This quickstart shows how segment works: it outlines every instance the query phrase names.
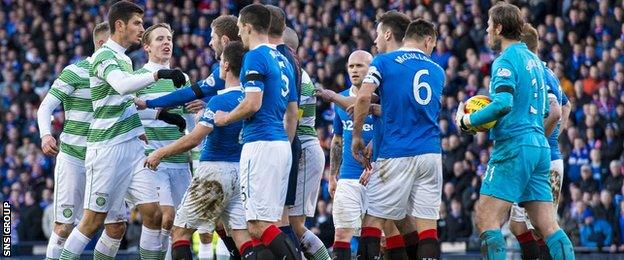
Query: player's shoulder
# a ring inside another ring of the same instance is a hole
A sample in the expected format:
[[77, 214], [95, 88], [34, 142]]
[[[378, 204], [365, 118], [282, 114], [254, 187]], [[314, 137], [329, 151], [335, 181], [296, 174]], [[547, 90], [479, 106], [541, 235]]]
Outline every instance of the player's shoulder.
[[111, 49], [105, 46], [103, 46], [97, 50], [92, 56], [93, 63], [97, 63], [103, 61], [103, 60], [114, 59], [116, 55], [116, 53]]

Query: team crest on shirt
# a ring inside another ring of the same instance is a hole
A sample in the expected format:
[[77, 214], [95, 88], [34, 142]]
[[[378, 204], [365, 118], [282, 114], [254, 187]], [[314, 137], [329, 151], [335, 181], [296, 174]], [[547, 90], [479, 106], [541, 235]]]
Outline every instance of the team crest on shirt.
[[103, 197], [101, 196], [96, 199], [96, 204], [101, 207], [105, 205], [106, 201], [107, 200]]
[[496, 73], [497, 76], [504, 77], [510, 77], [511, 75], [511, 71], [509, 69], [503, 68], [499, 68]]
[[70, 218], [73, 214], [72, 210], [69, 208], [65, 208], [67, 209], [64, 209], [62, 213], [65, 218]]
[[209, 86], [213, 87], [215, 86], [215, 82], [214, 75], [212, 74], [208, 77], [207, 77], [205, 81]]

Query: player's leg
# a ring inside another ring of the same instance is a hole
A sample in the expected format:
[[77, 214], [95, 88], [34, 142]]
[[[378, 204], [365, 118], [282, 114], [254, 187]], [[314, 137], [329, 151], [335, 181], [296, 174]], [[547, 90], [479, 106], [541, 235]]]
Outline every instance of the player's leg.
[[[248, 229], [252, 237], [259, 240], [278, 258], [299, 259], [300, 255], [292, 242], [274, 223], [281, 219], [286, 196], [287, 184], [291, 160], [290, 144], [286, 141], [258, 141], [244, 144], [241, 154], [240, 167], [240, 183]], [[275, 187], [274, 192], [267, 192], [267, 187]]]
[[[409, 158], [400, 158], [380, 159], [374, 164], [372, 173], [367, 188], [367, 196], [368, 202], [367, 213], [364, 218], [362, 226], [361, 237], [358, 249], [358, 254], [366, 259], [372, 259], [378, 257], [380, 250], [381, 229], [382, 229], [386, 219], [395, 220], [403, 219], [409, 211], [408, 206], [408, 202], [412, 189], [411, 185], [406, 185], [406, 183], [414, 183], [416, 176], [413, 165], [413, 160]], [[408, 258], [404, 250], [402, 258]]]
[[385, 220], [382, 230], [385, 237], [385, 244], [384, 259], [409, 259], [406, 254], [405, 247], [405, 243], [401, 234], [395, 223], [395, 221], [391, 220]]
[[143, 144], [140, 140], [137, 139], [126, 143], [126, 147], [130, 164], [134, 166], [134, 170], [132, 176], [132, 180], [128, 189], [126, 196], [127, 203], [131, 206], [135, 205], [140, 213], [142, 218], [142, 227], [139, 245], [139, 252], [142, 259], [152, 259], [160, 257], [162, 248], [161, 239], [162, 213], [159, 206], [159, 200], [157, 188], [158, 183], [154, 177], [154, 172], [144, 167], [145, 158]]
[[567, 235], [558, 225], [556, 221], [554, 212], [552, 191], [550, 183], [550, 169], [549, 150], [546, 148], [535, 148], [533, 149], [525, 149], [521, 152], [526, 154], [527, 158], [532, 157], [537, 163], [525, 190], [519, 201], [524, 202], [525, 208], [536, 229], [545, 239], [551, 255], [553, 259], [574, 259], [574, 255], [572, 243]]
[[[105, 219], [105, 227], [95, 247], [94, 254], [94, 259], [111, 260], [115, 258], [119, 249], [122, 239], [126, 229], [125, 220], [115, 220], [108, 216], [106, 221]], [[109, 212], [109, 216], [111, 216], [113, 212]]]
[[[161, 188], [159, 194], [159, 202], [161, 211], [163, 216], [161, 226], [162, 224], [161, 235], [161, 253], [167, 258], [171, 257], [169, 249], [171, 245], [170, 239], [171, 235], [171, 229], [173, 225], [175, 214], [175, 209], [180, 205], [182, 198], [190, 183], [192, 177], [188, 168], [183, 168], [181, 169], [168, 169], [165, 178], [165, 189]], [[160, 196], [161, 194], [165, 194], [165, 196]]]
[[418, 231], [418, 237], [417, 255], [418, 259], [440, 259], [441, 253], [437, 230], [437, 222], [441, 203], [442, 177], [442, 167], [441, 154], [425, 154], [408, 158], [404, 158], [406, 164], [408, 165], [407, 172], [412, 173], [416, 176], [410, 191], [408, 206], [408, 214], [414, 217], [415, 230]]
[[521, 150], [526, 148], [512, 143], [499, 142], [494, 148], [487, 170], [483, 178], [483, 183], [481, 187], [479, 199], [476, 204], [476, 216], [477, 228], [480, 233], [482, 257], [490, 259], [505, 259], [506, 253], [505, 241], [501, 232], [500, 228], [510, 212], [510, 208], [513, 202], [517, 202], [528, 182], [532, 166], [530, 159], [522, 156]]
[[230, 181], [227, 182], [231, 184], [226, 188], [234, 191], [229, 198], [226, 206], [220, 218], [223, 223], [223, 227], [231, 237], [235, 245], [234, 250], [240, 253], [236, 259], [256, 259], [256, 255], [254, 251], [254, 247], [251, 236], [246, 229], [247, 225], [245, 217], [245, 211], [240, 194], [240, 188], [238, 170], [238, 163], [229, 163], [226, 167], [233, 169], [230, 174], [224, 174]]
[[[555, 218], [558, 222], [559, 217], [558, 217], [557, 213], [563, 180], [564, 168], [562, 159], [550, 161], [550, 182], [553, 198], [553, 213], [555, 214]], [[539, 234], [537, 234], [537, 242], [539, 246], [540, 254], [540, 259], [547, 260], [552, 259], [550, 255], [550, 251], [543, 237]]]
[[297, 178], [297, 186], [295, 202], [293, 206], [289, 208], [289, 216], [290, 223], [301, 244], [302, 249], [307, 259], [330, 259], [329, 254], [322, 241], [313, 233], [305, 227], [305, 221], [306, 217], [314, 217], [319, 189], [325, 163], [324, 153], [318, 142], [310, 141], [315, 143], [313, 144], [306, 143], [302, 150], [301, 157], [298, 163], [299, 172]]
[[239, 251], [236, 243], [232, 236], [226, 232], [223, 222], [219, 219], [216, 224], [215, 231], [218, 235], [219, 237], [226, 247], [229, 253], [231, 258], [235, 259], [239, 259], [241, 258], [241, 254]]
[[408, 215], [403, 219], [395, 222], [398, 229], [402, 234], [405, 245], [405, 249], [409, 259], [417, 259], [418, 243], [419, 239], [418, 232], [416, 229], [416, 218], [412, 216]]
[[55, 170], [54, 209], [54, 227], [47, 246], [46, 255], [46, 259], [57, 259], [59, 258], [65, 242], [74, 227], [74, 223], [79, 219], [83, 212], [83, 204], [85, 184], [85, 171], [84, 162], [74, 158], [67, 158], [67, 155], [62, 153], [57, 156]]
[[276, 224], [280, 229], [284, 233], [289, 237], [295, 246], [297, 251], [301, 252], [299, 235], [296, 234], [290, 221], [290, 207], [294, 206], [296, 202], [296, 198], [298, 190], [299, 172], [299, 166], [302, 155], [302, 151], [301, 142], [298, 136], [296, 136], [291, 144], [292, 163], [289, 172], [285, 204], [281, 219]]
[[339, 179], [338, 181], [334, 197], [332, 212], [334, 222], [335, 230], [332, 258], [340, 260], [351, 260], [351, 240], [355, 233], [356, 229], [360, 229], [362, 225], [362, 217], [366, 209], [366, 188], [360, 184], [358, 180]]
[[539, 249], [537, 241], [533, 235], [533, 232], [528, 228], [527, 223], [528, 219], [526, 216], [525, 210], [516, 204], [514, 203], [511, 209], [510, 215], [509, 226], [511, 233], [515, 236], [518, 241], [520, 245], [521, 251], [521, 255], [522, 259], [539, 259]]
[[193, 255], [191, 249], [191, 238], [196, 229], [192, 228], [186, 228], [178, 226], [174, 224], [171, 231], [172, 241], [172, 250], [171, 248], [172, 259], [177, 260], [193, 260]]
[[123, 203], [123, 194], [129, 187], [133, 168], [125, 164], [119, 164], [118, 162], [123, 161], [125, 148], [120, 145], [116, 145], [111, 147], [87, 149], [85, 164], [86, 170], [86, 178], [84, 202], [84, 214], [78, 226], [74, 228], [65, 243], [60, 259], [78, 259], [83, 252], [84, 248], [99, 229], [105, 222], [109, 211], [119, 208]]

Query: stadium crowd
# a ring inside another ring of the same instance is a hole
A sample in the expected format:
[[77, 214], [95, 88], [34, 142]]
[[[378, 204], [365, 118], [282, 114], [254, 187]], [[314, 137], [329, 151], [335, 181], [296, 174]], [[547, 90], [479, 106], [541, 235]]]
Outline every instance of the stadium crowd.
[[[559, 139], [565, 165], [565, 178], [559, 211], [560, 223], [575, 245], [586, 247], [608, 246], [610, 250], [624, 252], [624, 154], [624, 1], [543, 0], [539, 1], [512, 1], [520, 6], [526, 19], [536, 27], [540, 35], [540, 56], [556, 74], [572, 105], [570, 117]], [[402, 11], [411, 18], [422, 17], [438, 24], [439, 38], [432, 59], [445, 69], [447, 78], [440, 122], [444, 170], [443, 203], [439, 228], [441, 241], [467, 241], [476, 236], [473, 220], [474, 204], [479, 195], [480, 179], [486, 169], [491, 145], [486, 134], [481, 133], [475, 136], [460, 135], [451, 121], [459, 102], [477, 94], [487, 94], [491, 62], [496, 55], [484, 44], [487, 24], [487, 11], [493, 1], [380, 1], [347, 0], [311, 1], [272, 1], [286, 11], [288, 24], [298, 32], [301, 44], [297, 52], [304, 68], [318, 87], [339, 91], [349, 86], [345, 68], [348, 55], [355, 49], [371, 50], [374, 54], [375, 15], [390, 9]], [[93, 52], [91, 30], [105, 17], [107, 5], [102, 1], [52, 1], [5, 0], [0, 2], [0, 198], [11, 203], [13, 210], [13, 243], [24, 241], [45, 241], [51, 225], [46, 213], [53, 201], [54, 177], [54, 159], [42, 155], [36, 120], [37, 106], [62, 68], [68, 64], [87, 57]], [[169, 22], [175, 33], [172, 66], [187, 72], [193, 81], [207, 77], [215, 61], [209, 42], [211, 21], [221, 14], [236, 14], [247, 2], [230, 0], [170, 1], [135, 0], [145, 8], [144, 27], [160, 22]], [[328, 247], [333, 243], [332, 204], [328, 191], [326, 170], [315, 218], [308, 223]], [[333, 106], [320, 100], [317, 107], [317, 130], [322, 146], [328, 155], [332, 133]], [[146, 62], [146, 54], [136, 46], [128, 51], [136, 70]], [[54, 116], [54, 131], [57, 135], [62, 129], [63, 115], [60, 109]], [[129, 244], [136, 243], [138, 234], [129, 230], [125, 236]]]

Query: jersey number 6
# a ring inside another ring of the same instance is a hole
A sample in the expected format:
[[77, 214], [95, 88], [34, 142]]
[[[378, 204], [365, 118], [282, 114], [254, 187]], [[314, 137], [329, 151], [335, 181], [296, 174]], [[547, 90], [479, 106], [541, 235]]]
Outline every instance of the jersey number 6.
[[[413, 92], [416, 102], [421, 105], [426, 105], [430, 103], [432, 95], [432, 91], [430, 85], [426, 82], [421, 82], [420, 79], [422, 75], [429, 75], [429, 71], [425, 69], [416, 72], [416, 73], [413, 80]], [[426, 91], [426, 95], [424, 99], [420, 97], [420, 91], [423, 87]]]

